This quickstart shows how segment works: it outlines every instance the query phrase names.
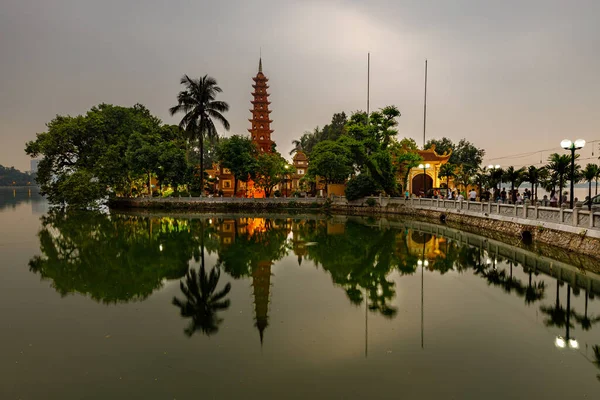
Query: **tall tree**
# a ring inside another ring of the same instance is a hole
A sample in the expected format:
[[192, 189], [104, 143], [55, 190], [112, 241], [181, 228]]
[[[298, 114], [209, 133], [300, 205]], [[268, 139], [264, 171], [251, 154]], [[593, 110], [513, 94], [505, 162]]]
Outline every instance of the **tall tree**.
[[528, 167], [523, 180], [529, 182], [531, 185], [531, 190], [533, 199], [537, 199], [537, 189], [543, 174], [542, 170], [545, 168], [538, 168], [533, 165]]
[[592, 181], [598, 177], [599, 173], [599, 168], [597, 164], [588, 163], [583, 171], [583, 176], [584, 180], [588, 182], [588, 208], [591, 212], [592, 204]]
[[282, 182], [285, 182], [286, 178], [290, 174], [294, 173], [293, 166], [289, 165], [283, 157], [278, 153], [261, 153], [258, 157], [257, 161], [256, 186], [263, 189], [266, 197], [270, 197], [273, 189], [277, 185]]
[[256, 172], [258, 151], [256, 146], [248, 136], [234, 135], [229, 138], [222, 140], [217, 147], [217, 158], [221, 166], [230, 170], [235, 177], [234, 190], [234, 196], [237, 195], [238, 181], [246, 182], [250, 178], [254, 178]]
[[[184, 75], [179, 82], [186, 88], [177, 95], [178, 104], [168, 110], [172, 116], [180, 112], [184, 114], [179, 126], [187, 132], [189, 140], [192, 142], [197, 140], [199, 144], [200, 162], [200, 170], [204, 173], [204, 139], [214, 140], [218, 138], [217, 132], [214, 121], [220, 122], [226, 130], [230, 130], [230, 124], [222, 113], [229, 111], [229, 105], [223, 101], [216, 100], [216, 95], [222, 92], [215, 79], [207, 75], [198, 79], [192, 79], [188, 75]], [[200, 173], [200, 187], [204, 189], [204, 174]]]
[[452, 152], [449, 161], [449, 163], [459, 166], [463, 166], [463, 168], [472, 174], [474, 174], [481, 164], [485, 155], [485, 150], [477, 148], [474, 144], [463, 138], [456, 144], [452, 142], [449, 138], [444, 137], [440, 139], [432, 139], [427, 142], [424, 149], [429, 149], [435, 146], [435, 149], [438, 154]]
[[571, 158], [569, 155], [559, 155], [558, 153], [554, 153], [549, 156], [548, 162], [547, 169], [551, 171], [555, 174], [558, 179], [559, 205], [562, 205], [562, 192], [565, 185], [565, 177], [569, 172], [570, 168]]
[[526, 169], [523, 167], [519, 169], [515, 169], [512, 165], [504, 171], [504, 177], [503, 175], [504, 180], [511, 183], [511, 198], [513, 205], [516, 201], [516, 195], [515, 188], [518, 188], [525, 177]]
[[446, 178], [446, 185], [447, 189], [450, 189], [449, 181], [456, 176], [455, 172], [456, 168], [456, 166], [450, 163], [445, 163], [440, 166], [438, 177], [441, 179]]
[[321, 141], [314, 149], [311, 155], [307, 175], [311, 177], [321, 177], [325, 179], [326, 183], [341, 183], [345, 182], [349, 175], [353, 173], [353, 168], [352, 155], [350, 149], [338, 141]]

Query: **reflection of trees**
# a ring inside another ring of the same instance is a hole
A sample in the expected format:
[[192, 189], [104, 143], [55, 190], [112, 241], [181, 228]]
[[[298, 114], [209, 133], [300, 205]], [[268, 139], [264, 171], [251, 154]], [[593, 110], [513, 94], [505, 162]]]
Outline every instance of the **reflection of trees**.
[[392, 270], [399, 265], [399, 260], [394, 250], [396, 232], [392, 230], [381, 230], [352, 222], [348, 222], [345, 227], [345, 233], [338, 235], [327, 235], [327, 226], [314, 224], [307, 231], [306, 241], [318, 243], [308, 248], [308, 255], [315, 263], [331, 274], [334, 283], [344, 288], [350, 301], [355, 304], [362, 304], [364, 300], [363, 291], [367, 291], [369, 309], [380, 312], [383, 316], [392, 317], [397, 313], [397, 309], [388, 304], [395, 295], [394, 281], [388, 281], [387, 277]]
[[266, 219], [264, 230], [251, 232], [241, 230], [239, 226], [239, 221], [235, 220], [235, 239], [231, 244], [220, 246], [219, 255], [219, 261], [226, 272], [236, 279], [241, 277], [250, 276], [253, 270], [257, 266], [259, 262], [270, 261], [274, 262], [280, 260], [286, 255], [289, 249], [289, 245], [287, 239], [288, 231], [284, 229], [282, 220], [278, 220]]
[[588, 303], [589, 295], [586, 290], [585, 295], [585, 305], [584, 314], [582, 315], [576, 312], [573, 312], [575, 320], [580, 324], [583, 330], [590, 330], [594, 324], [600, 322], [600, 317], [588, 316]]
[[[594, 355], [594, 359], [593, 363], [599, 368], [600, 368], [600, 346], [596, 345], [594, 345], [592, 349], [593, 349]], [[600, 373], [598, 376], [597, 374], [597, 378], [600, 382]]]
[[42, 227], [39, 233], [41, 256], [35, 256], [29, 261], [30, 270], [39, 274], [44, 279], [50, 279], [54, 288], [63, 296], [75, 292], [88, 295], [95, 300], [107, 303], [125, 302], [144, 299], [161, 286], [164, 279], [174, 279], [182, 277], [188, 269], [188, 262], [197, 244], [187, 222], [170, 218], [148, 218], [124, 215], [110, 215], [87, 212], [66, 213], [55, 211], [41, 218]]
[[560, 284], [557, 280], [556, 299], [554, 306], [546, 306], [544, 305], [540, 306], [540, 310], [548, 317], [544, 320], [544, 324], [549, 327], [553, 327], [562, 328], [567, 326], [567, 323], [569, 328], [572, 328], [573, 326], [567, 318], [567, 309], [561, 306], [560, 301], [559, 292], [560, 288]]
[[220, 278], [220, 268], [212, 268], [209, 274], [206, 273], [203, 258], [198, 274], [194, 269], [190, 269], [186, 274], [185, 283], [183, 281], [179, 284], [181, 289], [186, 298], [185, 302], [174, 296], [172, 303], [180, 308], [181, 316], [185, 318], [191, 318], [190, 324], [184, 331], [188, 337], [192, 336], [194, 332], [199, 331], [208, 336], [217, 333], [219, 324], [224, 320], [217, 316], [217, 311], [226, 310], [230, 305], [230, 300], [225, 298], [231, 289], [231, 284], [228, 282], [222, 290], [215, 292]]

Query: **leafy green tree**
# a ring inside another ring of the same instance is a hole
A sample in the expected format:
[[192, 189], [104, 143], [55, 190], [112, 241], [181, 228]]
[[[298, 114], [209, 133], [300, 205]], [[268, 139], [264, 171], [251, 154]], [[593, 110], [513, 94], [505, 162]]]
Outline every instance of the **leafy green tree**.
[[152, 173], [158, 169], [160, 153], [158, 146], [159, 138], [155, 135], [143, 135], [135, 132], [129, 139], [126, 155], [127, 162], [131, 169], [135, 173], [147, 175], [148, 194], [152, 197], [152, 187], [151, 183]]
[[348, 148], [338, 141], [322, 141], [316, 145], [312, 152], [308, 168], [307, 175], [314, 177], [320, 176], [328, 183], [344, 183], [349, 175], [353, 173], [353, 167], [352, 154]]
[[403, 188], [408, 188], [408, 177], [411, 169], [417, 167], [422, 160], [422, 158], [419, 154], [417, 145], [414, 139], [404, 138], [398, 142], [393, 140], [389, 148], [392, 156], [393, 164], [395, 167], [397, 176], [401, 177], [401, 180]]
[[237, 185], [238, 181], [247, 182], [249, 178], [255, 178], [258, 165], [257, 158], [258, 154], [258, 150], [256, 146], [248, 136], [235, 135], [222, 140], [217, 147], [217, 158], [222, 168], [228, 168], [235, 177], [234, 189], [234, 193], [237, 194]]
[[231, 284], [228, 282], [222, 290], [216, 291], [220, 277], [220, 268], [212, 268], [209, 274], [206, 272], [203, 259], [198, 273], [192, 268], [186, 273], [185, 282], [180, 282], [180, 286], [181, 290], [185, 296], [185, 301], [174, 296], [172, 303], [180, 309], [181, 316], [185, 318], [191, 318], [190, 324], [184, 331], [187, 336], [191, 337], [197, 330], [208, 336], [218, 333], [218, 325], [224, 320], [216, 315], [218, 312], [228, 309], [230, 305], [230, 300], [225, 298], [231, 290]]
[[459, 166], [461, 166], [470, 173], [474, 174], [481, 164], [485, 155], [485, 150], [477, 148], [477, 147], [467, 140], [463, 138], [456, 145], [449, 139], [445, 137], [439, 139], [432, 139], [427, 142], [424, 149], [429, 149], [435, 146], [436, 153], [440, 154], [452, 152], [449, 161], [449, 163]]
[[278, 153], [261, 153], [257, 159], [257, 164], [255, 182], [256, 186], [263, 189], [266, 197], [270, 197], [274, 187], [284, 181], [288, 175], [294, 173], [294, 167], [288, 164], [286, 160]]
[[[222, 92], [215, 79], [207, 75], [198, 79], [192, 79], [188, 75], [184, 75], [179, 82], [186, 88], [177, 95], [178, 104], [168, 110], [172, 116], [179, 113], [184, 114], [179, 126], [187, 132], [189, 140], [193, 143], [197, 141], [199, 145], [200, 163], [200, 170], [204, 172], [204, 143], [205, 139], [212, 140], [219, 138], [217, 132], [214, 121], [220, 122], [227, 131], [231, 126], [222, 113], [229, 111], [229, 106], [225, 101], [216, 100], [217, 94]], [[200, 187], [204, 189], [204, 177], [202, 173], [200, 176]]]
[[307, 131], [298, 139], [292, 141], [294, 147], [290, 152], [290, 156], [299, 151], [304, 152], [308, 157], [316, 144], [322, 141], [327, 140], [335, 141], [341, 136], [346, 134], [346, 125], [348, 121], [346, 114], [342, 112], [340, 113], [335, 113], [332, 118], [330, 124], [325, 125], [321, 131], [318, 126], [311, 132]]
[[516, 203], [516, 195], [515, 188], [518, 188], [522, 182], [525, 178], [526, 170], [524, 167], [517, 169], [516, 170], [513, 166], [509, 166], [504, 172], [503, 179], [506, 181], [511, 183], [511, 190], [510, 194], [511, 194], [512, 203]]
[[[100, 200], [108, 196], [130, 195], [133, 182], [136, 178], [129, 165], [126, 155], [129, 147], [130, 137], [136, 134], [142, 137], [160, 135], [161, 122], [143, 106], [138, 104], [132, 107], [122, 107], [102, 104], [93, 108], [83, 116], [72, 117], [68, 116], [57, 116], [47, 124], [47, 132], [37, 134], [36, 140], [27, 143], [25, 152], [32, 157], [43, 157], [38, 166], [37, 180], [43, 192], [51, 203], [80, 207], [94, 206]], [[91, 183], [97, 184], [94, 190], [88, 190], [83, 187], [74, 187], [75, 182], [85, 186]], [[69, 179], [74, 173], [79, 173], [78, 177]], [[85, 176], [91, 177], [89, 182], [82, 178]], [[94, 197], [82, 197], [83, 194]]]
[[396, 176], [397, 172], [389, 147], [393, 144], [397, 131], [397, 119], [400, 115], [400, 111], [394, 106], [387, 106], [380, 110], [372, 113], [369, 117], [363, 112], [357, 112], [352, 115], [347, 126], [348, 134], [341, 137], [338, 141], [351, 150], [353, 161], [359, 171], [368, 172], [381, 188], [390, 196], [398, 196], [397, 180]]
[[588, 199], [590, 200], [588, 204], [588, 208], [591, 212], [592, 203], [591, 201], [592, 195], [592, 181], [596, 179], [600, 173], [600, 169], [597, 164], [588, 163], [583, 171], [583, 176], [584, 180], [588, 182]]
[[158, 147], [159, 154], [157, 162], [157, 166], [156, 173], [159, 180], [160, 184], [166, 183], [171, 185], [175, 193], [177, 193], [179, 185], [190, 182], [192, 180], [189, 176], [188, 169], [189, 167], [186, 161], [185, 149], [180, 147], [174, 142], [162, 142]]
[[345, 193], [346, 198], [350, 201], [372, 195], [377, 193], [377, 185], [375, 181], [367, 174], [361, 174], [351, 179], [350, 179], [346, 186]]

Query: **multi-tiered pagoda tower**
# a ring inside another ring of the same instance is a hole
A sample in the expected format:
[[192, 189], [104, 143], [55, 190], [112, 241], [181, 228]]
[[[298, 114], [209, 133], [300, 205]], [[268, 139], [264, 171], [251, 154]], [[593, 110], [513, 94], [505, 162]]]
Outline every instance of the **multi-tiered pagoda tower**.
[[253, 116], [249, 120], [252, 124], [249, 130], [252, 140], [257, 146], [260, 152], [270, 153], [272, 150], [272, 144], [271, 135], [273, 131], [270, 127], [270, 123], [274, 122], [270, 118], [269, 104], [271, 103], [268, 99], [269, 95], [267, 89], [270, 87], [267, 85], [268, 79], [262, 72], [262, 59], [259, 59], [259, 66], [257, 76], [252, 78], [255, 83], [251, 86], [255, 89], [252, 93], [254, 99], [251, 102], [254, 107], [250, 110]]

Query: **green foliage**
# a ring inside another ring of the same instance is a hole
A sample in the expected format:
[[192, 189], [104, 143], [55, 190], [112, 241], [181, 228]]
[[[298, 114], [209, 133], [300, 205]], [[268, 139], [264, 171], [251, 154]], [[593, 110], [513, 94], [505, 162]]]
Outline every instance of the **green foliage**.
[[[132, 107], [122, 107], [102, 104], [93, 108], [81, 117], [57, 116], [47, 124], [47, 132], [37, 134], [36, 140], [26, 143], [26, 153], [32, 157], [43, 156], [38, 167], [37, 181], [41, 186], [42, 191], [52, 204], [65, 204], [75, 207], [86, 207], [95, 205], [100, 200], [110, 195], [129, 196], [133, 193], [141, 173], [147, 173], [149, 166], [155, 166], [156, 152], [148, 146], [167, 140], [161, 136], [165, 132], [161, 126], [160, 120], [153, 116], [144, 106], [137, 104]], [[75, 188], [75, 184], [88, 185], [87, 177], [91, 177], [92, 181], [99, 184], [92, 190], [84, 188]], [[136, 151], [142, 158], [136, 165], [129, 165]], [[69, 179], [70, 176], [77, 173], [76, 177]], [[166, 137], [172, 136], [172, 131]]]
[[312, 152], [307, 173], [308, 176], [314, 178], [318, 176], [324, 178], [327, 183], [344, 183], [353, 170], [352, 154], [349, 148], [345, 146], [343, 142], [339, 141], [322, 141], [316, 145]]
[[34, 184], [35, 180], [35, 174], [31, 175], [32, 174], [22, 172], [18, 170], [13, 167], [5, 167], [0, 164], [0, 186], [28, 186]]
[[448, 163], [458, 166], [462, 166], [465, 171], [471, 174], [474, 174], [481, 164], [485, 155], [485, 150], [478, 148], [464, 138], [460, 140], [458, 144], [454, 144], [450, 139], [444, 137], [440, 139], [432, 139], [427, 142], [424, 149], [429, 149], [435, 146], [435, 150], [438, 154], [442, 154], [452, 152]]
[[365, 174], [360, 174], [350, 180], [347, 184], [345, 191], [345, 195], [347, 200], [351, 201], [368, 196], [372, 195], [377, 193], [377, 185], [375, 181], [369, 175]]
[[408, 177], [411, 169], [417, 167], [423, 159], [418, 152], [418, 148], [414, 139], [404, 138], [399, 142], [393, 140], [392, 143], [389, 147], [391, 153], [393, 165], [396, 167], [396, 173], [401, 179], [402, 184], [404, 188], [408, 187]]
[[190, 260], [199, 247], [198, 236], [190, 232], [192, 222], [174, 220], [170, 218], [145, 218], [136, 216], [113, 214], [109, 215], [86, 212], [72, 212], [68, 213], [55, 211], [41, 218], [42, 226], [38, 236], [40, 241], [40, 255], [33, 257], [29, 263], [30, 270], [38, 274], [44, 279], [51, 280], [53, 288], [63, 296], [74, 293], [85, 295], [99, 302], [109, 304], [142, 300], [148, 297], [153, 291], [162, 287], [164, 279], [177, 279], [185, 275]]
[[394, 106], [387, 106], [380, 110], [372, 113], [368, 118], [365, 112], [357, 112], [352, 115], [347, 126], [348, 134], [337, 140], [351, 150], [353, 161], [359, 171], [367, 171], [382, 189], [390, 196], [398, 196], [396, 177], [397, 173], [397, 167], [394, 163], [393, 157], [389, 147], [393, 144], [396, 134], [397, 118], [401, 116], [399, 110]]
[[369, 198], [366, 200], [366, 204], [370, 207], [375, 207], [377, 205], [377, 201], [376, 200], [372, 198]]
[[285, 159], [278, 153], [261, 153], [257, 159], [257, 163], [255, 183], [257, 187], [262, 188], [265, 192], [266, 197], [270, 197], [274, 187], [284, 181], [291, 174], [295, 172], [293, 166], [289, 165]]
[[449, 180], [456, 177], [456, 166], [450, 163], [446, 163], [441, 165], [439, 170], [438, 177], [441, 179], [446, 179], [446, 186], [449, 190], [450, 187]]
[[312, 151], [312, 150], [319, 142], [327, 140], [334, 141], [346, 133], [347, 115], [343, 112], [339, 113], [335, 113], [333, 116], [330, 124], [324, 126], [322, 130], [317, 127], [311, 132], [305, 132], [299, 139], [291, 141], [294, 147], [290, 152], [290, 155], [298, 151], [302, 151], [309, 157]]
[[237, 181], [247, 182], [249, 178], [255, 178], [258, 166], [257, 157], [258, 153], [258, 149], [249, 136], [234, 135], [222, 140], [217, 147], [217, 158], [221, 166], [229, 169], [236, 179], [234, 193], [237, 193]]

